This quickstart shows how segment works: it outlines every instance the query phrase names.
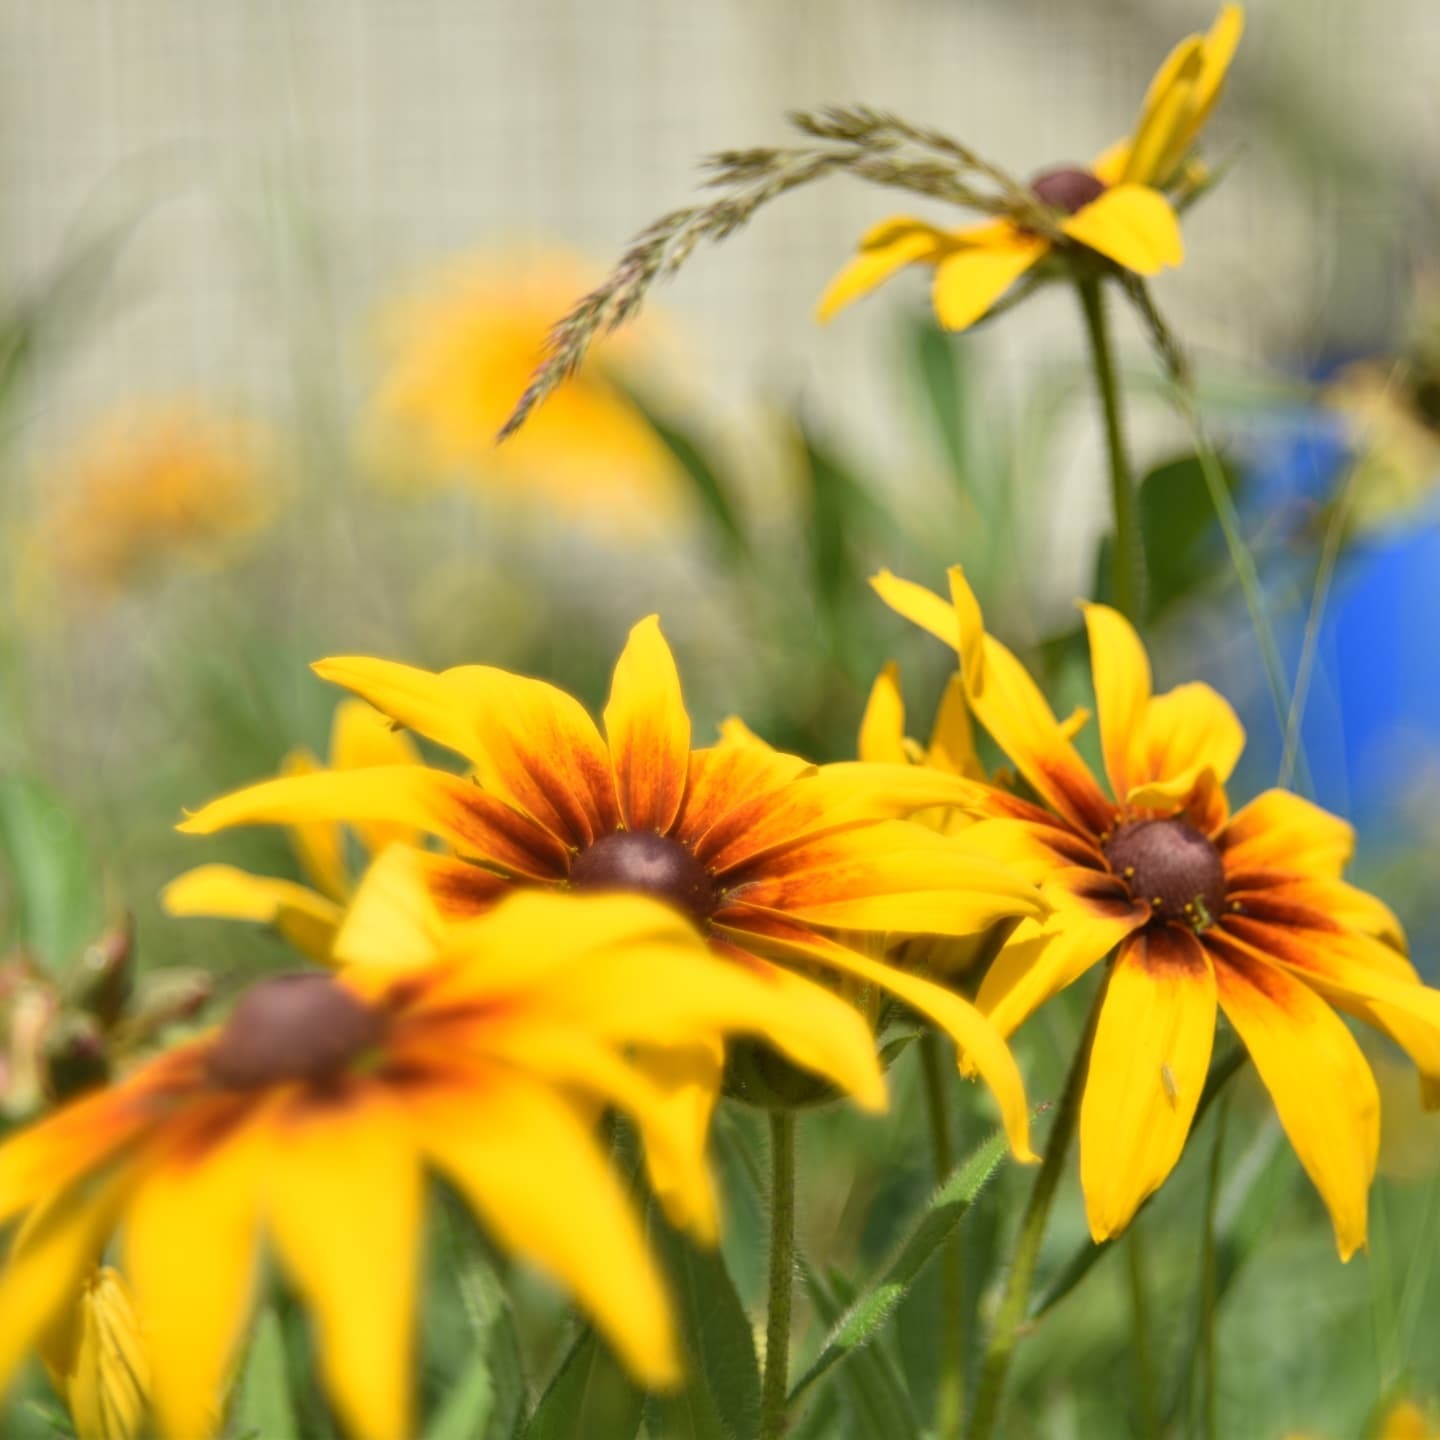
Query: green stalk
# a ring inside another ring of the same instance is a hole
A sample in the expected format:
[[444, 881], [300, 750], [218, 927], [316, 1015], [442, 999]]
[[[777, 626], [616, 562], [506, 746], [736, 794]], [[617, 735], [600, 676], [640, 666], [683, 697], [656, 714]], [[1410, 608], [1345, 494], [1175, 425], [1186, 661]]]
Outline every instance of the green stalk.
[[1220, 1187], [1222, 1156], [1229, 1108], [1228, 1095], [1219, 1108], [1208, 1176], [1202, 1256], [1202, 1320], [1201, 1335], [1203, 1390], [1203, 1434], [1206, 1440], [1218, 1440], [1217, 1397], [1216, 1313], [1218, 1301], [1218, 1281], [1216, 1239], [1216, 1217]]
[[1158, 1440], [1160, 1429], [1156, 1400], [1154, 1362], [1151, 1345], [1151, 1327], [1144, 1232], [1138, 1214], [1132, 1222], [1125, 1238], [1132, 1309], [1132, 1327], [1137, 1409], [1139, 1414], [1141, 1433], [1145, 1440]]
[[795, 1123], [793, 1111], [784, 1109], [770, 1110], [771, 1162], [771, 1217], [766, 1344], [761, 1396], [760, 1440], [778, 1440], [785, 1432], [788, 1385], [788, 1370], [794, 1271], [795, 1175]]
[[[935, 1440], [956, 1440], [961, 1433], [964, 1404], [964, 1372], [963, 1257], [959, 1232], [947, 1239], [942, 1252], [942, 1352], [935, 1413]], [[948, 1179], [954, 1163], [950, 1132], [946, 1080], [947, 1061], [939, 1034], [931, 1028], [921, 1038], [921, 1059], [936, 1186]]]
[[1028, 1306], [1031, 1287], [1052, 1204], [1078, 1117], [1091, 1047], [1105, 991], [1103, 984], [1095, 998], [1084, 1034], [1078, 1045], [1050, 1131], [1044, 1155], [1021, 1225], [998, 1314], [984, 1354], [979, 1384], [967, 1434], [968, 1440], [989, 1440], [994, 1435], [1007, 1378]]
[[1113, 351], [1109, 336], [1101, 278], [1085, 274], [1076, 280], [1090, 346], [1091, 358], [1103, 418], [1110, 471], [1111, 499], [1114, 527], [1111, 567], [1112, 602], [1118, 610], [1132, 621], [1139, 621], [1145, 586], [1142, 545], [1139, 531], [1136, 492], [1126, 453]]

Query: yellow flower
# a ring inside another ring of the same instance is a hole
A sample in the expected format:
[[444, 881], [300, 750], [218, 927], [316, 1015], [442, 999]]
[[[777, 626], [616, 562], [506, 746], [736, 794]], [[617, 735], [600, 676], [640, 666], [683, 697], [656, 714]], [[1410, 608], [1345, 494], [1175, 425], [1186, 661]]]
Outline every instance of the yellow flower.
[[476, 768], [474, 781], [429, 768], [402, 766], [274, 779], [210, 803], [180, 827], [203, 835], [234, 824], [365, 818], [413, 825], [453, 847], [455, 855], [405, 851], [443, 917], [478, 913], [515, 885], [648, 892], [679, 908], [704, 930], [716, 952], [767, 980], [793, 1003], [789, 1024], [772, 1023], [765, 1036], [793, 1062], [834, 1079], [816, 1041], [854, 1010], [809, 976], [817, 970], [891, 994], [945, 1028], [994, 1092], [1015, 1152], [1028, 1158], [1028, 1117], [1020, 1076], [1008, 1049], [971, 1005], [941, 987], [876, 960], [835, 939], [835, 932], [969, 935], [1004, 917], [1041, 914], [1045, 908], [1032, 884], [958, 837], [948, 837], [896, 815], [967, 796], [972, 783], [912, 767], [848, 764], [819, 767], [760, 746], [731, 743], [695, 750], [675, 663], [654, 616], [635, 626], [615, 670], [603, 737], [579, 703], [548, 684], [488, 667], [470, 666], [436, 674], [373, 658], [321, 661], [316, 671], [360, 694], [392, 719], [463, 755]]
[[1023, 921], [984, 979], [978, 1004], [1006, 1036], [1047, 999], [1115, 950], [1080, 1112], [1081, 1174], [1091, 1232], [1097, 1242], [1117, 1234], [1168, 1174], [1181, 1153], [1208, 1070], [1218, 1005], [1244, 1042], [1298, 1156], [1329, 1208], [1342, 1259], [1365, 1243], [1367, 1198], [1379, 1141], [1379, 1099], [1370, 1066], [1331, 1004], [1380, 1028], [1412, 1056], [1432, 1099], [1440, 1082], [1440, 993], [1423, 986], [1407, 958], [1401, 927], [1385, 905], [1340, 878], [1354, 844], [1350, 826], [1285, 790], [1268, 790], [1232, 816], [1224, 788], [1243, 748], [1244, 734], [1230, 706], [1208, 686], [1194, 682], [1154, 696], [1148, 659], [1132, 626], [1108, 606], [1086, 606], [1102, 752], [1111, 793], [1096, 780], [1016, 657], [985, 632], [976, 599], [958, 566], [950, 571], [951, 602], [886, 572], [875, 588], [892, 607], [955, 648], [970, 709], [1039, 797], [1039, 804], [993, 789], [967, 836], [1018, 865], [1030, 864], [1054, 910], [1043, 922]]
[[[1125, 269], [1148, 276], [1183, 261], [1183, 246], [1177, 216], [1166, 194], [1216, 102], [1244, 25], [1241, 6], [1226, 4], [1208, 34], [1190, 36], [1174, 49], [1151, 82], [1132, 136], [1110, 147], [1086, 169], [1065, 166], [1045, 172], [1030, 183], [1033, 194], [1055, 212], [1058, 227], [1070, 241], [1099, 253]], [[961, 331], [982, 318], [1013, 284], [1051, 253], [1052, 241], [1004, 217], [953, 231], [904, 215], [881, 222], [862, 238], [859, 254], [834, 278], [818, 305], [822, 322], [911, 263], [935, 267], [933, 301], [937, 318], [946, 329]]]
[[[220, 916], [270, 925], [309, 957], [324, 962], [330, 958], [333, 941], [353, 889], [346, 856], [347, 827], [333, 822], [311, 822], [294, 825], [289, 836], [306, 883], [254, 875], [231, 865], [214, 864], [197, 867], [171, 881], [162, 892], [162, 905], [169, 914], [179, 916]], [[419, 764], [414, 744], [362, 700], [344, 700], [335, 708], [330, 739], [330, 769], [340, 771], [386, 765]], [[364, 855], [375, 856], [392, 842], [418, 840], [415, 827], [357, 821], [352, 829]], [[323, 768], [308, 750], [298, 749], [285, 758], [283, 774], [310, 774]]]
[[520, 433], [498, 446], [495, 437], [543, 356], [550, 327], [585, 288], [583, 269], [573, 258], [554, 252], [537, 255], [483, 255], [452, 263], [417, 294], [398, 305], [387, 329], [388, 367], [372, 401], [369, 439], [383, 469], [411, 478], [465, 479], [494, 493], [540, 507], [547, 517], [578, 515], [602, 526], [621, 529], [674, 512], [680, 495], [678, 474], [672, 457], [640, 411], [604, 367], [592, 364], [562, 384]]
[[104, 600], [120, 595], [166, 567], [177, 564], [209, 569], [226, 561], [273, 517], [276, 495], [265, 473], [264, 440], [255, 425], [217, 413], [199, 403], [179, 401], [129, 407], [104, 417], [46, 479], [46, 510], [41, 520], [32, 562], [70, 594]]
[[[337, 975], [313, 971], [263, 980], [246, 992], [222, 1027], [159, 1056], [113, 1087], [82, 1099], [0, 1145], [0, 1223], [24, 1217], [0, 1282], [0, 1389], [29, 1348], [52, 1333], [96, 1258], [119, 1230], [159, 1427], [170, 1440], [201, 1440], [213, 1433], [249, 1311], [261, 1238], [316, 1318], [321, 1376], [350, 1435], [365, 1440], [411, 1436], [410, 1373], [425, 1170], [437, 1171], [460, 1193], [499, 1244], [545, 1268], [571, 1291], [642, 1384], [661, 1389], [679, 1382], [680, 1361], [668, 1301], [628, 1194], [593, 1134], [598, 1113], [614, 1106], [633, 1118], [647, 1149], [663, 1153], [678, 1186], [708, 1190], [704, 1161], [664, 1095], [630, 1056], [636, 1045], [706, 1043], [718, 1032], [763, 1027], [778, 1002], [764, 977], [718, 959], [679, 914], [644, 897], [528, 894], [454, 928], [439, 960], [427, 966], [352, 964]], [[375, 923], [352, 918], [353, 942], [361, 951], [383, 950], [400, 917], [376, 914]]]
[[148, 1363], [140, 1338], [132, 1297], [120, 1274], [112, 1267], [97, 1267], [85, 1278], [58, 1325], [41, 1340], [41, 1352], [54, 1387], [66, 1404], [79, 1440], [136, 1440], [141, 1433], [150, 1385]]

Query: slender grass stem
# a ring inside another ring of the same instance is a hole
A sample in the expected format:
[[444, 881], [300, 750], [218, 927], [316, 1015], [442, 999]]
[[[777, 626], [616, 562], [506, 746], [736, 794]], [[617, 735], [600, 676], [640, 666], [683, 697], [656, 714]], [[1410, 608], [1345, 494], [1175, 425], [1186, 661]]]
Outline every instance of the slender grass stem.
[[[941, 1360], [935, 1412], [935, 1440], [955, 1440], [961, 1433], [964, 1405], [965, 1349], [963, 1302], [963, 1259], [961, 1236], [957, 1232], [946, 1241], [942, 1253], [942, 1301]], [[933, 1030], [927, 1030], [920, 1042], [922, 1069], [936, 1185], [949, 1178], [954, 1162], [946, 1079], [947, 1059], [941, 1037]]]
[[1030, 1291], [1045, 1231], [1068, 1149], [1076, 1127], [1092, 1042], [1105, 992], [1103, 985], [1096, 995], [1084, 1033], [1076, 1052], [1052, 1123], [1041, 1165], [1022, 1221], [996, 1320], [987, 1344], [967, 1434], [968, 1440], [989, 1440], [994, 1435], [1007, 1379], [1028, 1307]]
[[1137, 497], [1126, 452], [1113, 350], [1109, 335], [1101, 278], [1087, 275], [1076, 281], [1085, 321], [1093, 369], [1103, 418], [1110, 473], [1111, 500], [1114, 528], [1111, 558], [1111, 599], [1117, 609], [1133, 621], [1138, 621], [1144, 597], [1145, 581], [1142, 544], [1138, 523]]
[[1201, 1317], [1201, 1338], [1203, 1402], [1203, 1434], [1206, 1440], [1218, 1440], [1216, 1320], [1218, 1289], [1216, 1222], [1224, 1144], [1229, 1110], [1228, 1094], [1218, 1109], [1208, 1177], [1202, 1254]]
[[771, 1218], [766, 1343], [761, 1398], [760, 1440], [778, 1440], [785, 1432], [788, 1388], [788, 1367], [794, 1275], [795, 1180], [795, 1121], [793, 1111], [778, 1109], [770, 1111], [771, 1165]]
[[1154, 1361], [1151, 1342], [1151, 1322], [1148, 1285], [1147, 1250], [1143, 1225], [1138, 1214], [1132, 1222], [1125, 1238], [1128, 1277], [1132, 1310], [1133, 1355], [1135, 1371], [1136, 1403], [1143, 1440], [1158, 1440], [1161, 1433], [1157, 1406]]

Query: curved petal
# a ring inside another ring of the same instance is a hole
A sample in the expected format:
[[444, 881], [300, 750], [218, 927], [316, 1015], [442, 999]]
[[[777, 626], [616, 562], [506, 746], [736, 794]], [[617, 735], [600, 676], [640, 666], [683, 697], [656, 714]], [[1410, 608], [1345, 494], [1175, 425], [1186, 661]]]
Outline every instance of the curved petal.
[[776, 951], [855, 977], [895, 997], [933, 1022], [954, 1040], [965, 1072], [979, 1072], [994, 1096], [1015, 1158], [1027, 1164], [1036, 1159], [1029, 1142], [1029, 1110], [1018, 1066], [1002, 1037], [971, 1003], [942, 986], [882, 962], [779, 917], [751, 917], [743, 927], [748, 938], [761, 938]]
[[957, 670], [948, 679], [939, 704], [926, 758], [930, 766], [983, 782], [988, 778], [976, 749], [969, 705], [964, 692], [963, 678]]
[[1061, 221], [1060, 229], [1072, 239], [1106, 256], [1122, 267], [1143, 276], [1152, 276], [1164, 268], [1179, 266], [1184, 260], [1184, 247], [1177, 216], [1164, 194], [1145, 185], [1126, 183], [1107, 190], [1095, 200]]
[[266, 1151], [267, 1225], [282, 1264], [315, 1316], [322, 1376], [347, 1431], [362, 1440], [389, 1440], [414, 1433], [410, 1392], [417, 1269], [421, 1262], [422, 1191], [419, 1158], [406, 1118], [378, 1086], [364, 1086], [349, 1105], [327, 1105], [314, 1117], [300, 1115], [275, 1121]]
[[259, 1192], [265, 1173], [252, 1128], [248, 1125], [198, 1156], [172, 1155], [149, 1174], [129, 1207], [125, 1233], [125, 1261], [151, 1362], [153, 1407], [164, 1431], [178, 1440], [214, 1433], [223, 1414], [226, 1384], [251, 1309], [258, 1258]]
[[1097, 1244], [1122, 1232], [1146, 1198], [1162, 1185], [1182, 1153], [1207, 1076], [1216, 1019], [1216, 985], [1210, 962], [1194, 934], [1172, 926], [1151, 926], [1123, 943], [1107, 984], [1089, 1065], [1080, 1114], [1081, 1177], [1091, 1235]]
[[1261, 794], [1235, 814], [1217, 839], [1227, 874], [1271, 869], [1338, 881], [1354, 850], [1354, 830], [1347, 822], [1287, 791], [1274, 788]]
[[[340, 770], [370, 768], [375, 766], [423, 763], [417, 748], [409, 736], [367, 702], [359, 699], [344, 699], [336, 707], [332, 721], [330, 748], [331, 767]], [[419, 837], [409, 828], [390, 824], [361, 822], [353, 827], [363, 847], [369, 855], [379, 854], [389, 843], [402, 842], [412, 843]]]
[[1232, 3], [1224, 5], [1204, 40], [1200, 70], [1193, 80], [1185, 122], [1174, 135], [1169, 150], [1161, 158], [1157, 167], [1158, 178], [1167, 179], [1180, 164], [1206, 122], [1218, 99], [1227, 73], [1243, 32], [1244, 20], [1242, 5]]
[[677, 815], [685, 791], [690, 753], [691, 727], [674, 658], [662, 634], [657, 616], [653, 615], [635, 625], [614, 670], [611, 693], [604, 715], [620, 815], [627, 829], [668, 833]]
[[514, 1074], [497, 1072], [480, 1095], [428, 1096], [417, 1102], [423, 1150], [458, 1188], [502, 1245], [554, 1275], [575, 1297], [636, 1376], [650, 1388], [671, 1388], [681, 1381], [681, 1360], [668, 1301], [659, 1272], [647, 1249], [639, 1220], [584, 1118], [551, 1091]]
[[328, 963], [334, 938], [344, 912], [339, 904], [314, 890], [291, 881], [254, 875], [236, 867], [220, 863], [196, 867], [176, 877], [161, 891], [161, 905], [167, 914], [178, 917], [208, 917], [229, 918], [273, 926], [295, 947], [320, 963]]
[[959, 649], [959, 628], [954, 606], [925, 587], [897, 576], [888, 570], [882, 570], [870, 579], [871, 586], [887, 606], [954, 649]]
[[751, 833], [752, 822], [762, 815], [767, 817], [767, 830], [776, 829], [770, 803], [799, 776], [815, 773], [815, 766], [756, 742], [740, 742], [727, 739], [718, 745], [691, 752], [686, 791], [671, 834], [685, 842], [702, 862], [714, 867], [716, 855], [733, 843], [745, 844], [743, 837]]
[[1215, 956], [1219, 1005], [1243, 1041], [1276, 1105], [1282, 1125], [1301, 1162], [1330, 1211], [1341, 1260], [1347, 1260], [1366, 1243], [1368, 1191], [1377, 1163], [1379, 1136], [1379, 1098], [1373, 1074], [1351, 1033], [1312, 989], [1263, 961]]
[[1230, 778], [1245, 746], [1245, 732], [1230, 704], [1210, 686], [1193, 681], [1150, 699], [1134, 744], [1131, 784], [1137, 790], [1156, 782], [1194, 786], [1200, 773], [1208, 769], [1222, 785]]
[[[332, 821], [301, 822], [289, 828], [288, 838], [302, 875], [319, 892], [337, 902], [344, 902], [350, 887], [345, 851], [345, 834], [340, 824]], [[313, 774], [323, 768], [309, 750], [300, 749], [290, 753], [283, 762], [279, 772], [282, 777]]]
[[1150, 84], [1133, 132], [1123, 180], [1143, 184], [1161, 184], [1169, 177], [1162, 164], [1173, 151], [1177, 138], [1184, 133], [1196, 82], [1202, 70], [1204, 55], [1204, 38], [1194, 34], [1181, 41], [1169, 54]]
[[938, 262], [932, 295], [935, 313], [943, 329], [961, 332], [982, 318], [1013, 284], [1051, 250], [1050, 240], [1006, 224], [982, 243], [953, 246]]
[[506, 871], [542, 881], [563, 879], [568, 873], [568, 855], [562, 843], [530, 819], [471, 782], [445, 772], [414, 766], [388, 766], [359, 771], [329, 771], [263, 782], [223, 796], [190, 815], [177, 828], [184, 833], [211, 834], [231, 826], [268, 823], [291, 824], [309, 819], [390, 820], [441, 838], [462, 853]]
[[857, 751], [861, 762], [909, 763], [905, 743], [905, 707], [900, 685], [898, 665], [892, 661], [885, 665], [873, 684], [860, 724]]
[[832, 279], [817, 305], [816, 319], [825, 324], [842, 309], [871, 292], [906, 265], [920, 261], [933, 261], [949, 243], [945, 232], [926, 222], [908, 217], [895, 217], [872, 228], [862, 239], [859, 251]]
[[1131, 757], [1141, 737], [1144, 719], [1152, 694], [1151, 670], [1146, 652], [1133, 626], [1117, 611], [1106, 605], [1090, 604], [1082, 606], [1087, 628], [1103, 755], [1112, 791], [1117, 800], [1126, 797], [1132, 766]]

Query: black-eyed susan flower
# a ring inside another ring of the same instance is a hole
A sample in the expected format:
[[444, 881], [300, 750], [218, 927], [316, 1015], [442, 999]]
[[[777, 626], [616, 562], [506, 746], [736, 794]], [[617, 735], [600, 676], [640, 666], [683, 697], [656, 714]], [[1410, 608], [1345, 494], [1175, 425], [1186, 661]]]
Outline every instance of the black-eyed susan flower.
[[[676, 912], [641, 896], [576, 896], [515, 894], [489, 914], [457, 927], [445, 952], [431, 965], [353, 964], [338, 974], [313, 971], [263, 980], [246, 992], [221, 1028], [159, 1056], [113, 1087], [76, 1102], [0, 1145], [0, 1222], [23, 1221], [0, 1279], [0, 1388], [32, 1344], [44, 1344], [64, 1322], [80, 1282], [118, 1231], [158, 1427], [171, 1440], [202, 1440], [217, 1429], [225, 1386], [252, 1303], [259, 1253], [271, 1252], [316, 1319], [322, 1378], [349, 1433], [361, 1440], [411, 1436], [410, 1376], [424, 1171], [445, 1176], [501, 1245], [545, 1268], [573, 1294], [641, 1383], [661, 1389], [678, 1382], [680, 1364], [666, 1295], [629, 1198], [594, 1136], [597, 1112], [611, 1106], [632, 1117], [647, 1149], [676, 1146], [674, 1110], [631, 1056], [633, 1046], [690, 1043], [766, 1025], [776, 999], [761, 975], [721, 961]], [[851, 1033], [830, 1032], [816, 1043], [854, 1056], [855, 1088], [882, 1086], [866, 1027], [853, 1015]], [[404, 917], [374, 911], [370, 921], [352, 918], [353, 944], [382, 952]], [[710, 1183], [686, 1135], [672, 1158], [676, 1182], [704, 1191]]]
[[[211, 864], [197, 867], [173, 879], [162, 892], [162, 904], [170, 915], [227, 917], [272, 926], [293, 945], [315, 960], [327, 961], [353, 887], [346, 825], [323, 821], [293, 825], [289, 837], [305, 883], [253, 874], [231, 865]], [[419, 764], [419, 757], [412, 742], [362, 700], [344, 700], [334, 711], [329, 748], [329, 768], [340, 771], [384, 765]], [[352, 828], [362, 857], [375, 856], [392, 842], [417, 840], [420, 834], [412, 827], [360, 820]], [[301, 747], [287, 757], [281, 769], [286, 775], [312, 774], [324, 768], [311, 752]]]
[[85, 1277], [67, 1310], [41, 1341], [41, 1354], [52, 1383], [68, 1410], [78, 1440], [138, 1440], [144, 1424], [149, 1390], [149, 1368], [130, 1291], [119, 1272], [110, 1266], [97, 1266]]
[[[1153, 79], [1131, 136], [1107, 149], [1087, 168], [1067, 165], [1044, 172], [1029, 183], [1035, 198], [1054, 212], [1057, 227], [1069, 242], [1100, 254], [1126, 270], [1148, 276], [1183, 262], [1183, 244], [1175, 210], [1168, 195], [1215, 104], [1244, 26], [1241, 6], [1225, 5], [1208, 34], [1189, 36], [1173, 50]], [[882, 221], [863, 237], [858, 255], [833, 279], [818, 305], [824, 321], [911, 263], [934, 268], [933, 302], [936, 316], [946, 329], [963, 330], [984, 316], [1015, 282], [1036, 266], [1054, 249], [1051, 239], [1005, 217], [951, 230], [906, 215]]]
[[560, 251], [518, 252], [469, 256], [443, 268], [414, 294], [395, 303], [383, 327], [386, 368], [370, 403], [366, 444], [382, 474], [409, 482], [466, 482], [497, 496], [585, 519], [607, 528], [627, 529], [646, 517], [675, 513], [682, 489], [675, 461], [617, 379], [644, 359], [640, 341], [619, 342], [610, 366], [592, 363], [558, 387], [544, 413], [514, 441], [498, 448], [493, 439], [545, 351], [552, 322], [584, 285], [585, 267], [574, 257]]
[[28, 561], [38, 583], [57, 585], [72, 597], [103, 601], [115, 598], [169, 567], [215, 568], [231, 558], [274, 517], [277, 500], [266, 437], [256, 423], [225, 414], [199, 401], [178, 400], [131, 405], [103, 417], [45, 477], [45, 507]]
[[800, 1066], [816, 1070], [815, 1039], [837, 997], [810, 977], [816, 970], [892, 994], [945, 1028], [994, 1092], [1015, 1151], [1028, 1157], [1028, 1121], [1020, 1076], [1006, 1047], [971, 1004], [937, 985], [894, 968], [835, 938], [838, 932], [968, 935], [1006, 917], [1040, 914], [1044, 905], [1031, 883], [966, 841], [896, 817], [927, 805], [953, 803], [970, 792], [971, 782], [911, 767], [847, 764], [818, 767], [759, 745], [728, 743], [695, 750], [675, 663], [654, 616], [635, 626], [614, 673], [603, 736], [580, 704], [548, 684], [488, 667], [468, 666], [438, 674], [371, 658], [332, 659], [316, 665], [318, 673], [359, 693], [392, 719], [463, 755], [474, 767], [473, 779], [412, 765], [274, 779], [216, 800], [180, 826], [203, 835], [234, 824], [364, 818], [413, 825], [451, 846], [453, 856], [416, 850], [412, 857], [441, 913], [450, 918], [482, 911], [516, 884], [586, 891], [632, 890], [665, 899], [703, 929], [715, 951], [767, 979], [794, 1003], [791, 1023], [773, 1022], [765, 1037]]
[[1328, 1206], [1343, 1259], [1365, 1242], [1367, 1199], [1379, 1145], [1379, 1101], [1371, 1069], [1332, 1005], [1380, 1028], [1411, 1055], [1432, 1098], [1440, 1081], [1440, 993], [1423, 986], [1406, 955], [1401, 927], [1387, 907], [1341, 878], [1354, 843], [1349, 825], [1285, 790], [1270, 790], [1231, 815], [1224, 787], [1243, 749], [1244, 733], [1228, 703], [1208, 686], [1192, 682], [1155, 696], [1146, 652], [1131, 625], [1108, 606], [1085, 607], [1108, 793], [1090, 771], [1017, 658], [985, 631], [978, 604], [960, 568], [951, 569], [951, 601], [885, 573], [875, 587], [888, 604], [956, 649], [969, 706], [1039, 799], [1037, 803], [995, 788], [982, 803], [972, 841], [1033, 870], [1054, 910], [1043, 922], [1022, 921], [980, 986], [979, 1005], [1006, 1036], [1047, 999], [1115, 951], [1096, 1034], [1080, 1114], [1081, 1172], [1091, 1233], [1097, 1241], [1117, 1234], [1170, 1172], [1183, 1148], [1208, 1070], [1218, 1006], [1246, 1046], [1299, 1158]]

